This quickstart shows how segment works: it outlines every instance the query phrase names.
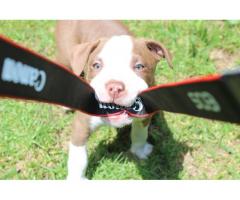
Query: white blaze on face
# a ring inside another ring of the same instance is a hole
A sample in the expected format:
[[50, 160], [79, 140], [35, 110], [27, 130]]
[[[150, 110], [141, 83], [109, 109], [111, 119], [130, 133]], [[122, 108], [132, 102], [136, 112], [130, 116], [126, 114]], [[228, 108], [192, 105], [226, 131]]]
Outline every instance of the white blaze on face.
[[115, 103], [124, 106], [130, 106], [134, 101], [139, 92], [140, 92], [148, 87], [147, 83], [143, 79], [136, 75], [132, 68], [131, 63], [132, 59], [133, 43], [131, 37], [126, 35], [119, 36], [115, 36], [109, 39], [104, 46], [100, 52], [98, 56], [103, 62], [103, 67], [101, 71], [93, 78], [90, 84], [94, 89], [100, 101], [105, 102], [112, 102], [112, 98], [109, 96], [105, 86], [111, 80], [120, 81], [124, 83], [127, 94], [120, 98], [115, 100]]

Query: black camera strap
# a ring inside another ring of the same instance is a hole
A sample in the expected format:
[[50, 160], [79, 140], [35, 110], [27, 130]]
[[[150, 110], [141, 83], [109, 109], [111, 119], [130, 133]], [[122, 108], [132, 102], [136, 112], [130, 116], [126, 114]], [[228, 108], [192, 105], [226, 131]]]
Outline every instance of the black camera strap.
[[136, 99], [131, 107], [123, 107], [115, 104], [99, 102], [92, 87], [86, 82], [82, 78], [78, 77], [65, 67], [58, 64], [28, 49], [23, 47], [0, 35], [0, 96], [5, 97], [19, 99], [32, 100], [65, 106], [92, 115], [105, 117], [111, 115], [116, 115], [125, 112], [134, 117], [145, 117], [154, 113], [160, 110], [191, 115], [200, 117], [238, 123], [240, 122], [240, 71], [238, 70], [222, 75], [215, 75], [190, 79], [185, 81], [155, 86], [143, 91]]

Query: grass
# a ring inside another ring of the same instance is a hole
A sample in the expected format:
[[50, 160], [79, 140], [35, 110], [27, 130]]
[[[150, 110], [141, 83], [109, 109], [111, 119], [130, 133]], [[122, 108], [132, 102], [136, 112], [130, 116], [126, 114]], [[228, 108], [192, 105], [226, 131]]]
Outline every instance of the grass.
[[[128, 150], [130, 146], [129, 135], [127, 131], [118, 134], [114, 128], [103, 127], [93, 134], [88, 142], [89, 164], [87, 175], [89, 179], [236, 179], [240, 179], [240, 126], [232, 124], [171, 113], [165, 113], [165, 118], [156, 117], [150, 129], [150, 140], [154, 145], [154, 150], [148, 160], [140, 161], [130, 154]], [[46, 104], [0, 99], [0, 179], [65, 179], [68, 143], [70, 137], [73, 114], [65, 114], [59, 107]], [[151, 38], [163, 42], [170, 50], [173, 55], [174, 70], [169, 69], [164, 61], [157, 67], [156, 76], [157, 83], [163, 83], [181, 80], [189, 77], [214, 73], [219, 70], [215, 59], [210, 59], [211, 51], [222, 51], [230, 57], [234, 57], [226, 68], [240, 64], [240, 57], [236, 56], [240, 50], [240, 41], [239, 37], [240, 27], [240, 21], [124, 21], [136, 36]], [[24, 45], [52, 59], [55, 57], [54, 29], [55, 21], [0, 21], [0, 34], [3, 34]]]

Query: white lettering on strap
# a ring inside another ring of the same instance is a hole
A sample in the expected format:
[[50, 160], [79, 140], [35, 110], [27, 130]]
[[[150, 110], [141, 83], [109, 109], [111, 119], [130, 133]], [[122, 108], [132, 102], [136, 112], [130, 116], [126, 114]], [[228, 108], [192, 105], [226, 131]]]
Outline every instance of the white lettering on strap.
[[220, 112], [221, 110], [221, 108], [219, 104], [215, 98], [212, 94], [206, 91], [200, 91], [198, 92], [188, 92], [188, 94], [187, 94], [190, 99], [195, 105], [196, 108], [200, 110], [204, 110], [214, 112]]
[[8, 82], [12, 82], [16, 84], [21, 84], [21, 85], [33, 87], [37, 92], [41, 92], [43, 89], [46, 83], [46, 72], [25, 64], [19, 61], [15, 61], [14, 59], [8, 57], [4, 59], [2, 72], [1, 77], [2, 80]]

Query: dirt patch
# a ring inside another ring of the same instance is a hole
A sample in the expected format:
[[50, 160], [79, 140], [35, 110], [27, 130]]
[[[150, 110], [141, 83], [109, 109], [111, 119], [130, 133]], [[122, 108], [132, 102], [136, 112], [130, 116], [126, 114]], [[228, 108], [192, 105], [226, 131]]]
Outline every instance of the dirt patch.
[[[195, 151], [189, 152], [184, 156], [184, 167], [187, 171], [188, 175], [191, 179], [217, 179], [219, 175], [219, 174], [226, 173], [226, 170], [221, 168], [222, 164], [224, 166], [228, 165], [226, 164], [231, 161], [231, 159], [228, 153], [222, 149], [209, 146], [209, 147], [205, 146], [194, 150]], [[212, 156], [210, 152], [215, 152]]]
[[240, 50], [233, 54], [230, 53], [223, 49], [214, 49], [210, 54], [209, 56], [210, 58], [215, 64], [216, 69], [219, 71], [226, 69], [229, 69], [235, 66], [233, 65], [236, 65], [236, 61], [240, 59]]
[[184, 157], [184, 164], [183, 162], [184, 167], [187, 171], [190, 177], [197, 177], [199, 173], [198, 167], [195, 165], [193, 156], [192, 156], [190, 152], [188, 152]]

